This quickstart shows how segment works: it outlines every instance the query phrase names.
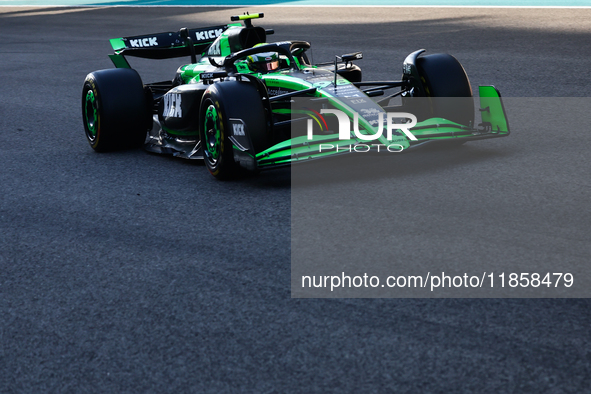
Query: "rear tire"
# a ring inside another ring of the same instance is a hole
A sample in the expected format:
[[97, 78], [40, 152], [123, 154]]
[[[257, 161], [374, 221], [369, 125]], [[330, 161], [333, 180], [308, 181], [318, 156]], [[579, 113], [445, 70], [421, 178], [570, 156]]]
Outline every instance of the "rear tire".
[[83, 86], [82, 97], [82, 114], [86, 137], [93, 150], [100, 152], [115, 150], [138, 146], [145, 140], [147, 130], [150, 123], [150, 115], [142, 81], [137, 71], [130, 69], [107, 69], [93, 72], [87, 75]]
[[211, 174], [219, 179], [227, 179], [235, 177], [242, 168], [234, 161], [233, 150], [233, 143], [229, 140], [230, 132], [230, 119], [241, 119], [244, 123], [251, 142], [256, 153], [266, 149], [269, 145], [269, 136], [265, 112], [261, 97], [253, 83], [239, 81], [224, 81], [210, 86], [203, 95], [200, 112], [200, 137], [206, 166]]

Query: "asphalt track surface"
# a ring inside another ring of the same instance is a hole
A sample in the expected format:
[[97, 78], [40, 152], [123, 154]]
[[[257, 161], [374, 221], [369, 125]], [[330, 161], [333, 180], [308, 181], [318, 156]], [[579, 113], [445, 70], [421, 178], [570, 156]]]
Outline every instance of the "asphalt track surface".
[[[1, 8], [0, 23], [0, 392], [579, 392], [587, 392], [591, 386], [590, 303], [585, 299], [290, 299], [290, 170], [281, 170], [230, 182], [216, 182], [201, 165], [135, 151], [95, 154], [83, 137], [79, 102], [82, 82], [88, 71], [110, 67], [108, 38], [220, 23], [243, 9], [172, 8], [26, 9]], [[587, 97], [591, 64], [590, 10], [412, 9], [267, 8], [264, 26], [276, 28], [275, 38], [312, 40], [315, 61], [362, 48], [365, 78], [379, 80], [397, 76], [405, 54], [422, 47], [453, 53], [464, 63], [474, 85], [493, 82], [505, 96]], [[585, 133], [541, 136], [560, 144], [550, 155], [537, 140], [540, 136], [513, 134], [507, 139], [491, 142], [490, 148], [466, 146], [454, 153], [455, 161], [480, 165], [469, 158], [482, 150], [504, 151], [503, 160], [515, 163], [517, 179], [531, 179], [519, 189], [528, 203], [507, 226], [533, 226], [541, 214], [552, 212], [560, 218], [563, 203], [578, 236], [558, 238], [565, 258], [588, 253], [589, 235], [589, 128]], [[170, 78], [179, 61], [155, 63], [135, 62], [145, 81]], [[447, 160], [448, 152], [432, 152], [425, 160], [407, 159], [420, 168], [412, 173], [417, 182], [437, 170], [437, 160]], [[445, 171], [462, 171], [463, 166], [445, 166], [428, 191], [447, 201], [459, 198], [446, 184]], [[543, 173], [551, 173], [562, 162], [559, 173], [563, 188], [544, 182]], [[522, 159], [547, 161], [545, 168], [523, 165]], [[465, 171], [474, 183], [491, 172]], [[433, 214], [434, 229], [447, 217]], [[435, 253], [426, 241], [419, 253]], [[470, 212], [485, 217], [495, 212]], [[436, 236], [426, 227], [424, 237]], [[476, 259], [482, 251], [471, 249]], [[384, 52], [394, 61], [383, 60]]]
[[[591, 7], [590, 0], [483, 0], [369, 0], [362, 1], [358, 0], [265, 0], [227, 0], [222, 3], [226, 6], [241, 7], [273, 5], [283, 5], [303, 7], [310, 6], [399, 6], [407, 7], [432, 6], [494, 7]], [[57, 6], [207, 6], [218, 5], [211, 0], [92, 0], [0, 0], [0, 6], [36, 6], [40, 7]]]

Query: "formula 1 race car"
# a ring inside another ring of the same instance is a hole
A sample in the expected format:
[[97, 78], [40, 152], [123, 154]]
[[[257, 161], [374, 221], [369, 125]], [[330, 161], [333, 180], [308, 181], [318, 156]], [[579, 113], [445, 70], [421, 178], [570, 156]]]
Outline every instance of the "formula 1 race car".
[[[472, 89], [463, 67], [453, 56], [446, 54], [422, 55], [425, 50], [414, 51], [404, 61], [401, 81], [363, 81], [361, 69], [353, 62], [363, 58], [361, 51], [336, 57], [334, 62], [312, 65], [306, 53], [311, 45], [305, 41], [287, 41], [268, 43], [266, 38], [274, 32], [252, 24], [253, 19], [262, 18], [264, 14], [247, 14], [231, 17], [232, 24], [112, 39], [114, 54], [109, 55], [116, 68], [92, 72], [86, 77], [82, 94], [82, 111], [86, 137], [95, 151], [115, 150], [142, 144], [147, 151], [190, 159], [203, 159], [209, 171], [218, 179], [233, 176], [241, 168], [254, 171], [288, 165], [297, 162], [352, 152], [351, 148], [372, 141], [368, 148], [374, 150], [394, 145], [401, 151], [436, 142], [459, 144], [468, 141], [509, 135], [509, 127], [499, 93], [493, 86], [479, 87], [481, 122], [476, 127]], [[144, 84], [138, 73], [129, 66], [126, 56], [159, 59], [189, 56], [192, 62], [181, 66], [170, 81]], [[390, 105], [392, 98], [400, 99], [402, 104]], [[372, 98], [386, 95], [378, 101]]]

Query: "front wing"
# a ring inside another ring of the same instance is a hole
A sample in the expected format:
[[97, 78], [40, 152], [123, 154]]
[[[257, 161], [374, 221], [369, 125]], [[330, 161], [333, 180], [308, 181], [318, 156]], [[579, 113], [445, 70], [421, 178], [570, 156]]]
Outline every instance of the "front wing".
[[[409, 141], [410, 147], [404, 150], [400, 145], [390, 144], [386, 140], [366, 141], [355, 138], [344, 140], [339, 139], [339, 133], [315, 136], [310, 140], [306, 136], [296, 137], [273, 146], [258, 154], [254, 157], [250, 155], [253, 162], [251, 166], [261, 169], [273, 168], [311, 160], [346, 154], [354, 152], [399, 152], [413, 150], [427, 144], [446, 142], [455, 142], [459, 143], [477, 140], [504, 137], [510, 134], [509, 125], [501, 97], [497, 89], [492, 86], [479, 86], [480, 100], [480, 110], [482, 121], [477, 128], [469, 127], [441, 118], [431, 118], [419, 123], [410, 130], [418, 141]], [[245, 153], [235, 146], [235, 157], [240, 157], [243, 162]]]

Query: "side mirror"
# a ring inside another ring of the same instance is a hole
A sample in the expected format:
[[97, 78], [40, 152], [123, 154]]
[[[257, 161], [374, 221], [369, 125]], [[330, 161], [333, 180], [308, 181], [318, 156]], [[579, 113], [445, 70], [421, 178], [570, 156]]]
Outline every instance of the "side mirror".
[[353, 53], [347, 54], [341, 56], [342, 61], [345, 62], [351, 62], [355, 60], [359, 60], [363, 58], [362, 52], [357, 52]]

